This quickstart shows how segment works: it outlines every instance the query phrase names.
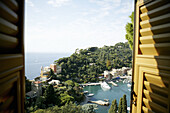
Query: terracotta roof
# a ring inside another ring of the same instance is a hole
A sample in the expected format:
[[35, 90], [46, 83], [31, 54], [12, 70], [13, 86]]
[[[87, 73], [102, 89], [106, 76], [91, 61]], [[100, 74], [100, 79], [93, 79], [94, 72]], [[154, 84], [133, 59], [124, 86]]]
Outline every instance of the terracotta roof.
[[33, 83], [38, 84], [42, 83], [40, 82], [42, 81], [36, 81]]

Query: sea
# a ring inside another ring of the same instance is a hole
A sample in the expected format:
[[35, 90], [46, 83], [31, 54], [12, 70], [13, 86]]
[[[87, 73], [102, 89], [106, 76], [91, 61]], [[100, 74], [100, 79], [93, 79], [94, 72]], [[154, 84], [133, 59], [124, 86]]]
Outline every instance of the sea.
[[[91, 97], [88, 98], [91, 100], [100, 100], [109, 99], [110, 105], [108, 106], [104, 106], [98, 105], [98, 110], [97, 108], [96, 113], [108, 113], [108, 111], [113, 100], [116, 99], [117, 101], [117, 106], [119, 102], [119, 100], [122, 96], [123, 97], [124, 94], [126, 94], [127, 100], [127, 105], [129, 108], [130, 104], [130, 88], [128, 88], [126, 83], [123, 83], [122, 81], [117, 83], [118, 85], [118, 87], [112, 86], [110, 83], [111, 90], [104, 91], [100, 86], [101, 85], [93, 86], [86, 86], [84, 89], [84, 91], [89, 91], [89, 93], [93, 93], [95, 95]], [[40, 71], [42, 65], [44, 67], [47, 66], [51, 66], [49, 65], [55, 62], [53, 61], [60, 59], [58, 58], [68, 57], [72, 54], [70, 53], [26, 53], [25, 56], [25, 74], [27, 78], [28, 79], [32, 80], [36, 77], [40, 75]]]
[[55, 62], [53, 61], [60, 59], [58, 58], [68, 57], [72, 54], [70, 53], [26, 53], [25, 56], [25, 74], [27, 78], [27, 79], [32, 80], [36, 77], [38, 77], [40, 74], [41, 66], [45, 67], [46, 66], [51, 66], [49, 65]]

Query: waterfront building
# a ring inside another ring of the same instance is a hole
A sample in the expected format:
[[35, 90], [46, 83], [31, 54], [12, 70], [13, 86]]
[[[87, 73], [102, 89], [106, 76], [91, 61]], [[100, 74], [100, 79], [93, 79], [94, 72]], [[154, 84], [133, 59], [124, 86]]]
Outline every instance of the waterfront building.
[[111, 80], [112, 78], [112, 74], [107, 70], [104, 71], [104, 76], [106, 80]]
[[127, 75], [127, 71], [131, 69], [128, 67], [122, 67], [122, 75]]
[[111, 69], [113, 70], [109, 72], [114, 76], [122, 75], [122, 69]]
[[46, 73], [50, 72], [50, 68], [51, 69], [49, 66], [45, 66], [47, 67], [44, 67], [44, 72], [46, 72]]
[[132, 76], [132, 69], [131, 69], [127, 71], [127, 75], [130, 76]]
[[109, 72], [113, 75], [111, 76], [116, 76], [117, 74], [117, 69], [114, 69], [114, 68]]
[[57, 68], [56, 64], [50, 64], [50, 67], [56, 75], [57, 72]]
[[40, 79], [42, 81], [46, 81], [48, 78], [48, 76], [50, 72], [50, 68], [48, 66], [44, 68], [42, 67], [44, 66], [41, 66], [41, 70]]

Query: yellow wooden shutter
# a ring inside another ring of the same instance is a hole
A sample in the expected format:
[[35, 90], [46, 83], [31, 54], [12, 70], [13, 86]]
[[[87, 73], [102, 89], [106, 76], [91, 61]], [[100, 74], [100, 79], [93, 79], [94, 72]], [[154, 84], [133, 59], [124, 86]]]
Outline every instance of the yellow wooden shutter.
[[23, 35], [24, 5], [24, 0], [0, 0], [0, 112], [6, 113], [11, 112], [19, 113], [24, 112], [24, 101], [25, 85], [24, 80], [25, 82], [24, 67], [24, 40]]
[[155, 112], [158, 113], [170, 113], [170, 57], [170, 4], [169, 0], [139, 0], [136, 2], [135, 25], [135, 32], [134, 57], [133, 59], [134, 63], [133, 68], [134, 72], [133, 77], [132, 108], [131, 111], [133, 113], [142, 113], [140, 112], [149, 113]]

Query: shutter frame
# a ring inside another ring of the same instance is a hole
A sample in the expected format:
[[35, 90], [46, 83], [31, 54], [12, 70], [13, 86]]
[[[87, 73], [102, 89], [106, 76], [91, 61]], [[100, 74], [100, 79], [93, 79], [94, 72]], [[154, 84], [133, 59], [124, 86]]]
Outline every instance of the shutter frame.
[[131, 105], [131, 113], [139, 113], [144, 112], [148, 113], [153, 112], [162, 112], [166, 113], [170, 112], [170, 2], [167, 0], [139, 0], [135, 2], [135, 15], [134, 41], [133, 66], [132, 84]]
[[23, 113], [25, 112], [24, 108], [25, 94], [25, 73], [24, 68], [25, 70], [24, 57], [24, 0], [1, 0], [0, 3], [0, 86], [4, 86], [0, 88], [1, 89], [0, 96], [0, 103], [1, 101], [0, 108], [0, 112], [12, 112]]

